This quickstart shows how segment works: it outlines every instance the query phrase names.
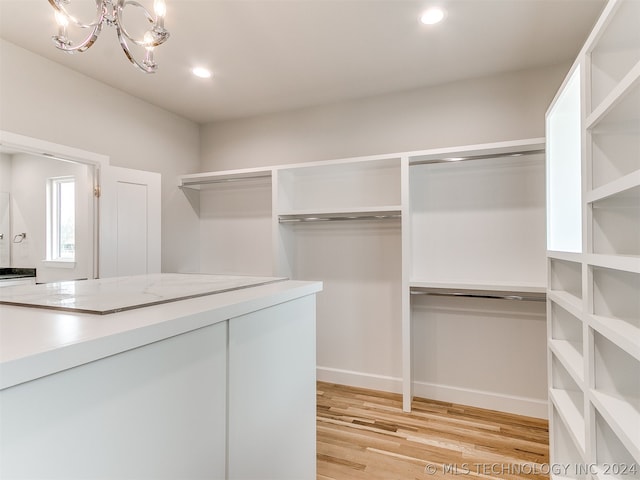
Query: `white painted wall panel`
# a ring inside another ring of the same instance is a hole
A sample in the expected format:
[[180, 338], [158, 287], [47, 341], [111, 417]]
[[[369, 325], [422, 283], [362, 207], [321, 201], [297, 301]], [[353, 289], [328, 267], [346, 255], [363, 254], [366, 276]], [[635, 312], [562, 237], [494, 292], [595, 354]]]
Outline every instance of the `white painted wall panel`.
[[545, 303], [490, 299], [450, 298], [427, 296], [412, 296], [412, 339], [415, 394], [422, 397], [435, 398], [497, 410], [503, 410], [544, 418], [547, 414], [547, 386], [545, 353], [546, 337]]
[[414, 281], [483, 284], [534, 284], [542, 287], [546, 283], [545, 216], [545, 163], [543, 154], [410, 167], [412, 256], [411, 277]]
[[398, 379], [402, 376], [401, 363], [401, 241], [399, 220], [361, 221], [344, 221], [281, 227], [292, 230], [291, 250], [294, 279], [305, 280], [317, 279], [323, 281], [324, 288], [317, 298], [317, 331], [318, 369], [333, 369], [348, 373], [356, 372], [386, 380], [389, 376]]
[[271, 242], [271, 206], [272, 200], [271, 183], [262, 179], [243, 182], [222, 183], [200, 191], [200, 273], [218, 273], [264, 275], [272, 275]]

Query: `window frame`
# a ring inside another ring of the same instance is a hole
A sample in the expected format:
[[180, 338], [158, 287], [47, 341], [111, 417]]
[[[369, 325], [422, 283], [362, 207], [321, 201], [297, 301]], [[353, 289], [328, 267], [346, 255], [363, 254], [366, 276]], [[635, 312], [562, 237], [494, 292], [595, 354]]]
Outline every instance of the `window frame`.
[[[76, 257], [75, 243], [76, 231], [75, 225], [76, 209], [76, 180], [74, 175], [69, 176], [64, 176], [52, 177], [47, 180], [47, 207], [46, 211], [47, 217], [47, 245], [46, 260], [50, 262], [75, 263]], [[61, 190], [63, 185], [69, 184], [73, 184], [74, 191], [73, 200], [73, 227], [74, 248], [71, 255], [63, 255], [62, 228], [61, 216], [62, 204], [62, 195]]]

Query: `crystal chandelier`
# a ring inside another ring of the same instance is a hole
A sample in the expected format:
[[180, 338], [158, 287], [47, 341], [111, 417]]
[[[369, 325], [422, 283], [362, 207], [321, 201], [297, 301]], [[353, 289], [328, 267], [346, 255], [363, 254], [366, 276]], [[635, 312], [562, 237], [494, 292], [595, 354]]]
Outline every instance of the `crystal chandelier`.
[[[125, 54], [131, 63], [146, 73], [154, 73], [157, 69], [157, 65], [154, 60], [154, 48], [168, 40], [169, 33], [164, 27], [164, 22], [166, 7], [164, 0], [154, 0], [153, 7], [153, 15], [139, 2], [131, 0], [95, 0], [96, 10], [94, 20], [89, 23], [84, 23], [75, 18], [70, 12], [71, 0], [48, 0], [55, 10], [55, 15], [58, 26], [58, 34], [52, 37], [56, 47], [68, 53], [83, 52], [90, 48], [96, 41], [104, 25], [115, 26], [119, 42]], [[123, 22], [123, 12], [127, 6], [133, 7], [128, 10], [139, 9], [143, 16], [146, 31], [137, 38], [128, 31]], [[69, 26], [87, 30], [88, 34], [77, 43], [69, 39], [67, 30]], [[133, 54], [130, 44], [138, 46], [144, 49], [144, 58], [140, 62]]]

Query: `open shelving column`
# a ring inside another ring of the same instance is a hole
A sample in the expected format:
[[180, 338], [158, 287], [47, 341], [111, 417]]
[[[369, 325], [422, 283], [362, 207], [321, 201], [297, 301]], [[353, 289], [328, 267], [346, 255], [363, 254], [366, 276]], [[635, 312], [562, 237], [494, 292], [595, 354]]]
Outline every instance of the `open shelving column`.
[[199, 260], [199, 272], [273, 276], [274, 269], [272, 255], [272, 206], [273, 172], [271, 168], [259, 168], [183, 175], [179, 179], [179, 185], [197, 213], [200, 220], [198, 231], [189, 233], [200, 237]]
[[317, 296], [318, 379], [361, 386], [370, 386], [362, 380], [385, 384], [386, 389], [393, 389], [393, 380], [402, 376], [401, 359], [401, 319], [402, 243], [403, 205], [401, 195], [401, 173], [403, 160], [397, 155], [376, 156], [279, 166], [276, 170], [277, 186], [274, 199], [275, 251], [279, 275], [323, 280], [325, 290]]
[[[544, 213], [544, 138], [529, 139], [429, 150], [409, 154], [408, 202], [410, 215], [402, 234], [408, 239], [407, 258], [404, 268], [407, 275], [409, 305], [403, 313], [405, 371], [403, 377], [404, 410], [409, 412], [414, 393], [422, 397], [437, 398], [536, 416], [546, 416], [544, 370], [528, 383], [513, 377], [497, 378], [495, 372], [508, 363], [512, 372], [527, 368], [528, 362], [536, 362], [543, 353], [545, 284]], [[472, 364], [451, 359], [439, 363], [437, 372], [432, 372], [430, 354], [446, 346], [453, 352], [472, 347], [478, 360]], [[510, 349], [517, 345], [520, 355], [510, 363], [507, 359]], [[540, 341], [536, 351], [535, 338], [527, 337], [524, 332], [534, 334]]]
[[[566, 81], [547, 114], [549, 192], [548, 264], [549, 268], [548, 351], [551, 435], [551, 462], [570, 465], [568, 478], [640, 478], [640, 27], [640, 2], [633, 0], [613, 0], [608, 3]], [[565, 230], [570, 240], [560, 238], [553, 218], [559, 211], [573, 217], [565, 224], [573, 226]], [[561, 190], [563, 182], [581, 187], [579, 192], [563, 197]], [[563, 116], [562, 103], [572, 97], [570, 112]], [[568, 140], [564, 149], [553, 144]], [[554, 172], [561, 181], [554, 187]]]

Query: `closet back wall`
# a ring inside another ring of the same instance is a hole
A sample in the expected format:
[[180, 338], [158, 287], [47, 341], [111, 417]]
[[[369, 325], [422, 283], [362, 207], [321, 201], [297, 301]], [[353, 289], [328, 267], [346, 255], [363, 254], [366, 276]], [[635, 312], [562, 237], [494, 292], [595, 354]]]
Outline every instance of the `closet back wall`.
[[201, 172], [305, 162], [475, 144], [544, 136], [544, 117], [546, 108], [561, 84], [570, 65], [562, 65], [461, 81], [453, 83], [276, 114], [204, 124], [201, 128]]

